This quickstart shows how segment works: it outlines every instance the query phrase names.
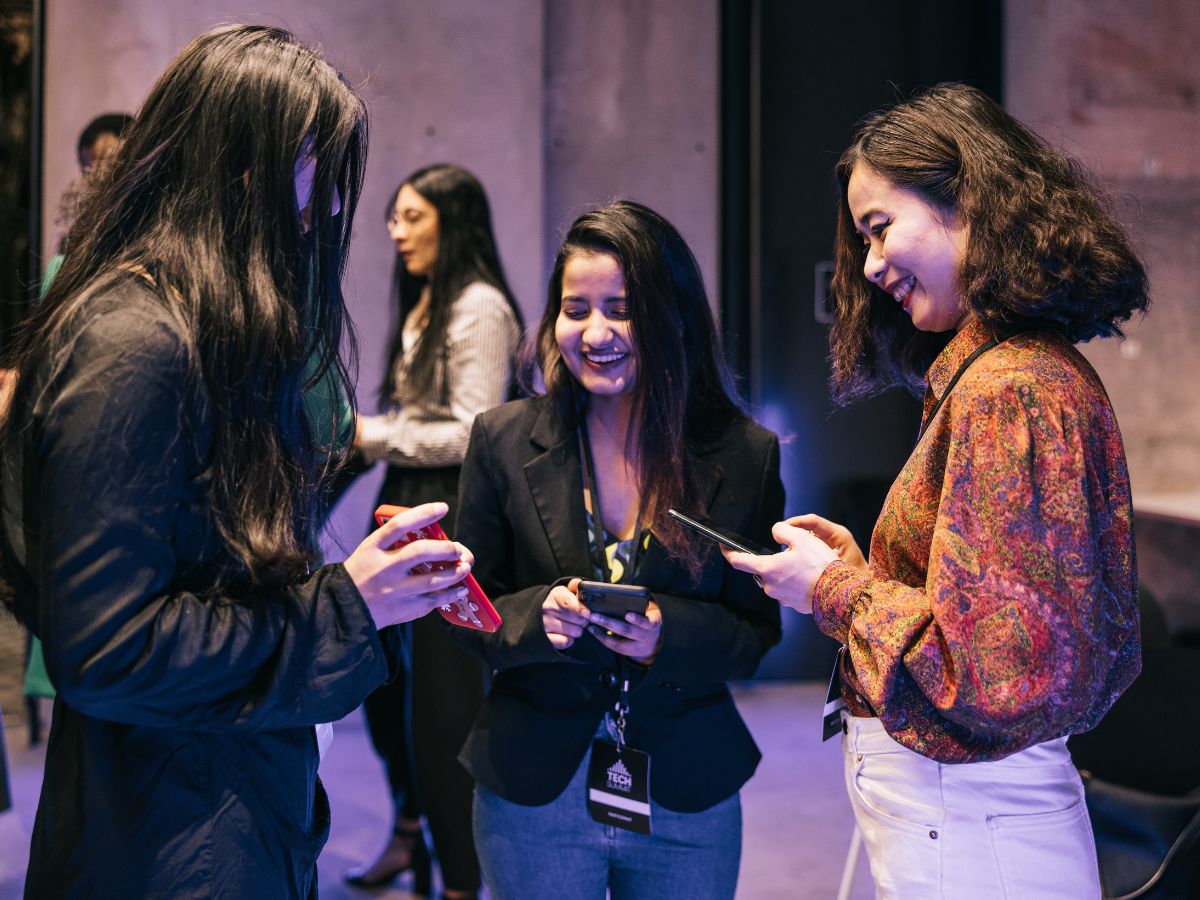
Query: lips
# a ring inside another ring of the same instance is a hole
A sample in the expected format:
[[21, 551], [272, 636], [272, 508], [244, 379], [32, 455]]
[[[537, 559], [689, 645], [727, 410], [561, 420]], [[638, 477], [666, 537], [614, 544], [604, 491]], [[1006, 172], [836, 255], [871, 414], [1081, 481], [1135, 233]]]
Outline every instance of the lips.
[[606, 352], [585, 352], [581, 354], [584, 360], [589, 364], [596, 367], [601, 367], [615, 364], [625, 360], [629, 354], [625, 352], [608, 351]]

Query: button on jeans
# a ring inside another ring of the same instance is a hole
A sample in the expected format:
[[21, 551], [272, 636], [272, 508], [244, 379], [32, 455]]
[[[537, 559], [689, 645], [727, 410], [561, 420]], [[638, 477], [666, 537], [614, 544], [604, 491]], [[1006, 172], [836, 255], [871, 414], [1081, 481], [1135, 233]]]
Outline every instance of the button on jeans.
[[[586, 776], [591, 754], [590, 747], [581, 764], [560, 796], [544, 806], [526, 806], [509, 802], [477, 783], [474, 804], [475, 839], [485, 882], [494, 900], [604, 900], [608, 888], [613, 900], [659, 900], [676, 897], [691, 900], [728, 900], [734, 896], [740, 860], [742, 826], [740, 800], [737, 794], [702, 812], [684, 813], [669, 811], [651, 800], [651, 836], [643, 835], [599, 823], [591, 819], [587, 807]], [[657, 761], [651, 760], [651, 779]]]
[[868, 854], [878, 898], [1037, 900], [1092, 900], [1101, 896], [1095, 847], [1080, 779], [1062, 738], [1040, 744], [1000, 760], [952, 765], [938, 763], [903, 747], [887, 735], [878, 719], [845, 716], [844, 750], [846, 786]]

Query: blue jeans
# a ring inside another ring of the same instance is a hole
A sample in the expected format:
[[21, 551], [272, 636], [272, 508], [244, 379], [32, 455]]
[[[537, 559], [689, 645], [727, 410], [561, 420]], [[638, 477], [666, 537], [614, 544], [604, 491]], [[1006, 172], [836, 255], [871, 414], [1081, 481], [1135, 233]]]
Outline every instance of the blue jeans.
[[740, 860], [742, 827], [740, 797], [736, 794], [699, 813], [670, 812], [651, 800], [651, 835], [643, 835], [599, 823], [590, 818], [586, 800], [586, 779], [590, 748], [569, 784], [555, 800], [542, 806], [526, 806], [509, 802], [476, 783], [474, 806], [474, 834], [484, 879], [494, 900], [604, 900], [609, 888], [613, 900], [658, 900], [665, 897], [686, 897], [690, 900], [727, 900], [734, 896]]

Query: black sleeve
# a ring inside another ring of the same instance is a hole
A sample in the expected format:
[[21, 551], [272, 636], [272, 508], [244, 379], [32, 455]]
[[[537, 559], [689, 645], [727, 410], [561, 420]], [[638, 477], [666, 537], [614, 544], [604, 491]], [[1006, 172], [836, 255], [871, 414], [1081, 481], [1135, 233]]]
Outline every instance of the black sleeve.
[[38, 594], [38, 617], [49, 673], [67, 704], [101, 719], [160, 727], [206, 730], [268, 730], [334, 720], [352, 710], [387, 674], [386, 655], [364, 601], [341, 565], [324, 566], [300, 584], [234, 598], [209, 592], [179, 590], [180, 551], [195, 534], [205, 511], [197, 506], [196, 424], [203, 401], [188, 387], [185, 347], [164, 313], [147, 315], [145, 303], [94, 318], [80, 333], [64, 368], [48, 377], [33, 401], [30, 440], [35, 442], [24, 480], [25, 508], [38, 516], [27, 565]]
[[[542, 624], [542, 604], [553, 584], [523, 585], [517, 583], [514, 562], [518, 547], [512, 524], [505, 512], [503, 498], [506, 485], [502, 483], [483, 418], [478, 416], [473, 425], [460, 478], [456, 536], [475, 556], [474, 574], [503, 620], [501, 628], [492, 636], [456, 626], [452, 629], [456, 643], [482, 658], [496, 671], [532, 663], [572, 661], [570, 656], [560, 652], [551, 644]], [[554, 583], [567, 583], [564, 578]]]

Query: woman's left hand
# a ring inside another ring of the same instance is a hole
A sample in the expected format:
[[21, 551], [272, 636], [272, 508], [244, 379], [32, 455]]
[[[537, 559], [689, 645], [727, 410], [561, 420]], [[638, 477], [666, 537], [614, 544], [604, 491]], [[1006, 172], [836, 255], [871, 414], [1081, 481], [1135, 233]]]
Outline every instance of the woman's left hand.
[[587, 630], [602, 644], [610, 650], [628, 657], [642, 666], [651, 666], [662, 646], [662, 613], [654, 600], [650, 600], [644, 616], [633, 611], [625, 613], [624, 620], [596, 613], [591, 613]]
[[765, 555], [755, 555], [722, 548], [721, 552], [733, 568], [756, 575], [763, 590], [767, 595], [804, 614], [811, 614], [813, 588], [823, 572], [831, 563], [841, 558], [836, 550], [808, 529], [795, 526], [786, 521], [773, 525], [772, 536], [786, 548], [780, 553]]

